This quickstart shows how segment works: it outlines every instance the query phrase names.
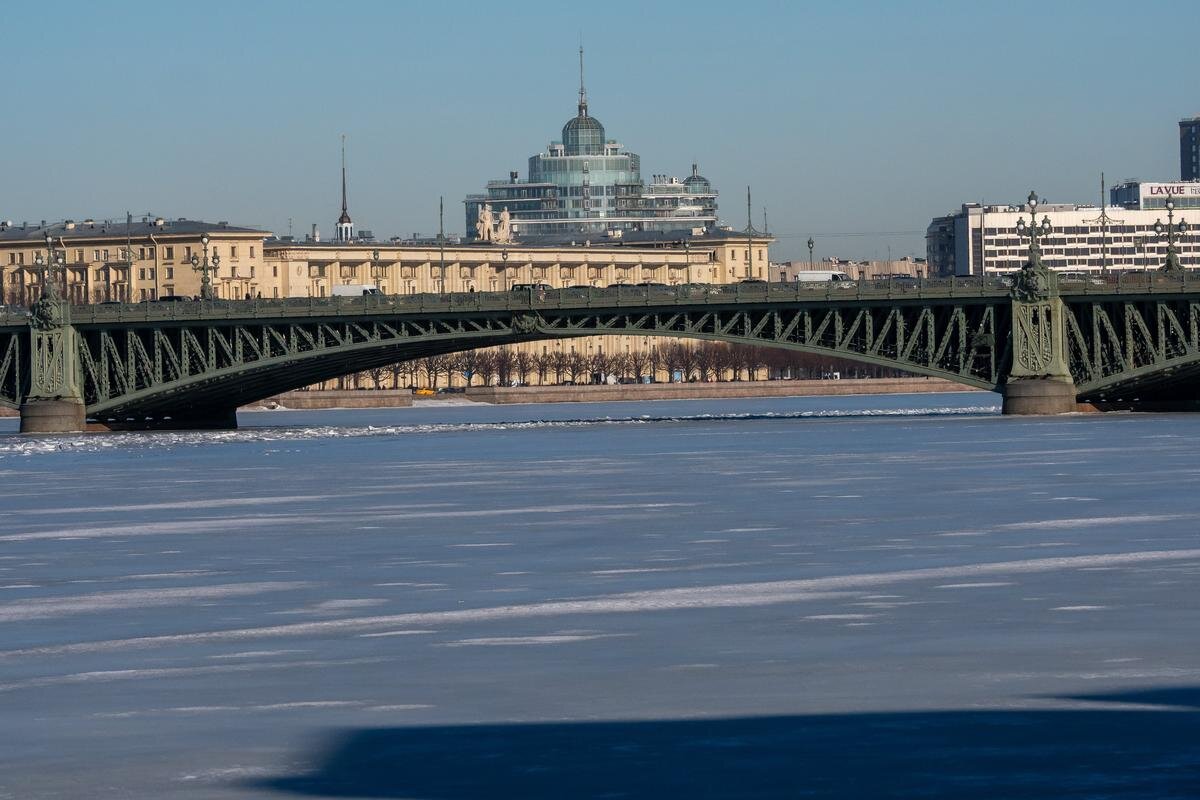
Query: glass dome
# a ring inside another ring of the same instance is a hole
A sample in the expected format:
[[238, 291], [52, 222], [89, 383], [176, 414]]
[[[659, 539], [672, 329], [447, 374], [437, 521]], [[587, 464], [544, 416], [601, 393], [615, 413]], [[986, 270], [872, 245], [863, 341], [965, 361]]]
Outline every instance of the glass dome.
[[604, 154], [605, 132], [603, 125], [595, 118], [588, 116], [586, 108], [581, 108], [579, 115], [567, 122], [562, 129], [562, 140], [566, 155], [595, 155]]
[[683, 181], [689, 194], [707, 194], [711, 193], [711, 184], [708, 179], [698, 173], [698, 165], [693, 162], [692, 169], [692, 174]]

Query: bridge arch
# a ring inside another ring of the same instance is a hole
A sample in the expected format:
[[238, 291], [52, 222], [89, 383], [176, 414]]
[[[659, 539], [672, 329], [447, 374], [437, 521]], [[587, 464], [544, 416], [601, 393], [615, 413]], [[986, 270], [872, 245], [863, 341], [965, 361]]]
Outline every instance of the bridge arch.
[[[878, 308], [875, 321], [863, 309], [827, 308], [817, 315], [819, 320], [779, 319], [777, 310], [766, 308], [717, 311], [708, 307], [691, 314], [646, 310], [576, 310], [568, 314], [539, 312], [465, 314], [425, 318], [398, 319], [381, 316], [337, 320], [210, 323], [200, 326], [183, 323], [117, 331], [83, 326], [81, 351], [88, 417], [98, 422], [138, 426], [159, 422], [195, 426], [230, 424], [236, 407], [271, 395], [348, 374], [413, 359], [507, 344], [608, 335], [668, 337], [775, 348], [853, 361], [951, 380], [971, 388], [995, 390], [994, 353], [976, 340], [974, 356], [951, 345], [971, 341], [965, 317], [942, 331], [893, 309]], [[963, 369], [987, 349], [991, 369]], [[909, 338], [887, 334], [889, 325], [915, 333]], [[985, 328], [995, 317], [984, 308], [979, 321]], [[885, 329], [871, 337], [872, 322]], [[809, 336], [792, 335], [804, 328]]]

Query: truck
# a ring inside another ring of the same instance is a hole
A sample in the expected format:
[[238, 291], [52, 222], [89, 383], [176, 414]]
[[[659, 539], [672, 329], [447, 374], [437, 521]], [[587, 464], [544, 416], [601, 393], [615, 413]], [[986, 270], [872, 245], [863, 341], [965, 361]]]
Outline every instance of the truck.
[[332, 297], [355, 297], [369, 295], [379, 295], [381, 293], [377, 287], [371, 284], [346, 284], [332, 286]]
[[851, 277], [845, 272], [833, 270], [802, 270], [797, 272], [795, 280], [798, 282], [848, 282], [853, 283]]

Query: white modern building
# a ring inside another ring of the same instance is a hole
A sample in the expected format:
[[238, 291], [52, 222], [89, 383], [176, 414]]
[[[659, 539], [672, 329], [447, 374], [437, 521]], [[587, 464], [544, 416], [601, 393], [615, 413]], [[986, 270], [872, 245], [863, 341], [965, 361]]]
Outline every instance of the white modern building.
[[[1055, 270], [1098, 272], [1157, 269], [1166, 259], [1167, 239], [1154, 231], [1158, 221], [1165, 225], [1168, 219], [1162, 202], [1156, 207], [1128, 207], [1067, 204], [1041, 204], [1037, 210], [1038, 222], [1048, 217], [1052, 233], [1039, 239], [1044, 263]], [[964, 204], [959, 211], [933, 220], [925, 233], [930, 276], [966, 276], [1009, 273], [1021, 268], [1027, 260], [1028, 237], [1019, 235], [1017, 221], [1031, 222], [1026, 207], [1015, 205], [984, 205]], [[1200, 236], [1196, 235], [1200, 217], [1200, 207], [1184, 208], [1176, 201], [1175, 222], [1185, 219], [1191, 230], [1176, 239], [1180, 261], [1185, 267], [1200, 268]], [[1144, 184], [1147, 200], [1159, 197], [1148, 189], [1164, 184]]]
[[1164, 209], [1168, 197], [1173, 200], [1176, 211], [1200, 208], [1200, 181], [1156, 182], [1128, 181], [1113, 187], [1110, 191], [1110, 204], [1130, 209]]

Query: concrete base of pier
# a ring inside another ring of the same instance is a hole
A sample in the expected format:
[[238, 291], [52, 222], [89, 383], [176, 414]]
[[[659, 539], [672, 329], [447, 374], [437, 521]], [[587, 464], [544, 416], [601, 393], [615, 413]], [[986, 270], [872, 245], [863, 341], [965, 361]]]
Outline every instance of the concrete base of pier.
[[1077, 412], [1076, 391], [1073, 381], [1068, 378], [1037, 377], [1011, 379], [1004, 387], [1003, 392], [1002, 415], [1052, 415]]
[[85, 431], [85, 406], [81, 398], [38, 399], [30, 398], [20, 408], [20, 432], [34, 434], [61, 433], [71, 433]]

